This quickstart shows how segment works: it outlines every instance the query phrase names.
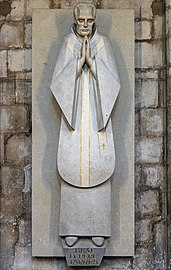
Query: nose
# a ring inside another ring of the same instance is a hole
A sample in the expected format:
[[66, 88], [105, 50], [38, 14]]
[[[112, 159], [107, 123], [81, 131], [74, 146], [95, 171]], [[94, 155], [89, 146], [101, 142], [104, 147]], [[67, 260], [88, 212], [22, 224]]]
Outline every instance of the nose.
[[84, 22], [84, 27], [87, 27], [87, 19], [85, 19]]

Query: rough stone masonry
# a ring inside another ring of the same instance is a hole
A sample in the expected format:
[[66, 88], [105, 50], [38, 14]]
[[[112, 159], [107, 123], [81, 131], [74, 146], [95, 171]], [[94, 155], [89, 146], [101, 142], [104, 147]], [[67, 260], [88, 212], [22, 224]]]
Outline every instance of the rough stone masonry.
[[[135, 188], [136, 194], [136, 241], [135, 245], [136, 253], [135, 258], [122, 258], [104, 259], [99, 270], [116, 270], [120, 269], [127, 270], [164, 270], [169, 269], [169, 229], [168, 222], [169, 212], [171, 208], [168, 203], [170, 196], [168, 192], [170, 165], [170, 152], [169, 143], [171, 131], [169, 123], [171, 94], [169, 90], [170, 76], [170, 66], [171, 60], [169, 51], [171, 42], [169, 27], [171, 20], [171, 0], [99, 0], [98, 8], [133, 8], [135, 12], [136, 80], [136, 120], [136, 161], [136, 184]], [[33, 8], [72, 8], [77, 1], [74, 0], [30, 0], [0, 0], [0, 105], [1, 115], [0, 142], [1, 212], [0, 216], [1, 222], [1, 246], [0, 269], [5, 270], [39, 270], [67, 269], [65, 260], [53, 258], [32, 258], [31, 253], [31, 82], [31, 40], [32, 12]]]

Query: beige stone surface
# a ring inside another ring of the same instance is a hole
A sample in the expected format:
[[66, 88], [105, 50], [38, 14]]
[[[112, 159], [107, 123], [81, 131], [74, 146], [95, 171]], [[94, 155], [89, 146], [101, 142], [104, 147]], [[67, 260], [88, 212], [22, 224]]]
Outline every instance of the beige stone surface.
[[48, 0], [38, 0], [36, 1], [32, 1], [32, 8], [49, 8], [50, 6], [50, 1]]
[[8, 53], [8, 66], [10, 71], [17, 71], [30, 70], [31, 68], [31, 51], [30, 49], [20, 50], [22, 49], [18, 49], [14, 50], [9, 50]]
[[8, 140], [6, 144], [6, 149], [5, 147], [6, 153], [6, 159], [9, 163], [14, 165], [18, 164], [23, 165], [21, 164], [26, 164], [31, 163], [31, 150], [30, 152], [31, 146], [31, 138], [23, 135], [18, 135], [20, 136], [15, 135], [8, 139]]
[[137, 162], [144, 163], [158, 163], [162, 162], [163, 148], [163, 139], [161, 138], [144, 138], [139, 142], [138, 142], [136, 147], [137, 155]]
[[160, 68], [162, 65], [163, 55], [162, 46], [162, 42], [158, 42], [154, 41], [153, 43], [142, 43], [138, 42], [135, 47], [136, 49], [136, 59], [135, 64], [136, 68]]
[[[45, 10], [34, 10], [33, 19], [33, 127], [33, 212], [32, 241], [33, 247], [32, 252], [33, 256], [63, 256], [63, 252], [60, 240], [58, 236], [59, 207], [60, 201], [60, 178], [56, 169], [56, 156], [61, 112], [49, 89], [60, 43], [63, 36], [70, 32], [70, 26], [72, 23], [72, 11], [56, 10]], [[121, 81], [122, 88], [113, 115], [113, 127], [116, 149], [116, 169], [112, 181], [112, 237], [107, 246], [106, 252], [106, 256], [130, 256], [134, 255], [134, 20], [133, 11], [129, 10], [98, 10], [97, 26], [100, 32], [108, 36], [112, 45], [116, 59]]]
[[163, 110], [161, 109], [142, 109], [141, 112], [140, 120], [141, 122], [141, 133], [142, 137], [144, 135], [162, 136], [163, 132], [163, 121], [164, 119], [163, 114]]
[[150, 80], [146, 79], [148, 80], [138, 80], [136, 83], [136, 94], [135, 92], [136, 98], [136, 107], [145, 108], [150, 108], [148, 107], [157, 108], [159, 103], [158, 96], [158, 81], [156, 80]]
[[23, 45], [23, 26], [21, 23], [17, 23], [14, 25], [11, 23], [4, 23], [1, 28], [0, 35], [0, 49], [9, 48], [15, 48], [22, 47]]
[[3, 50], [1, 51], [0, 52], [0, 77], [7, 77], [7, 51]]
[[135, 35], [136, 39], [141, 40], [147, 40], [151, 39], [151, 31], [152, 25], [150, 21], [137, 21], [136, 24], [135, 30], [136, 29]]
[[158, 188], [162, 186], [162, 181], [164, 173], [164, 170], [162, 166], [155, 166], [151, 167], [153, 166], [148, 167], [150, 166], [145, 166], [142, 171], [143, 184], [146, 184], [144, 185], [154, 188], [158, 187], [156, 188]]
[[146, 192], [142, 192], [141, 196], [140, 194], [140, 199], [138, 204], [137, 207], [137, 211], [141, 213], [141, 215], [146, 215], [155, 214], [159, 215], [160, 211], [159, 210], [159, 195], [157, 191], [149, 190]]
[[22, 132], [26, 131], [27, 127], [27, 123], [26, 122], [28, 118], [27, 117], [26, 109], [21, 105], [16, 105], [18, 106], [12, 105], [14, 106], [1, 106], [0, 111], [1, 119], [0, 128], [1, 126], [1, 130], [2, 134], [4, 132]]
[[0, 104], [3, 105], [11, 105], [15, 104], [15, 81], [11, 80], [10, 80], [6, 82], [0, 82]]
[[11, 9], [11, 14], [7, 16], [7, 18], [12, 20], [15, 21], [19, 21], [23, 19], [25, 7], [25, 0], [14, 0], [11, 5], [12, 11]]

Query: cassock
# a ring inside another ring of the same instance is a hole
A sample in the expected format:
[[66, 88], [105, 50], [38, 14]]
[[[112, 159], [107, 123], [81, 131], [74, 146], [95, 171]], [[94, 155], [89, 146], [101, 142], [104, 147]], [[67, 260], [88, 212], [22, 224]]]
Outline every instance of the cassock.
[[72, 32], [63, 39], [59, 52], [52, 80], [51, 90], [62, 111], [61, 123], [57, 156], [57, 168], [62, 179], [61, 186], [60, 216], [59, 233], [60, 236], [80, 236], [89, 237], [94, 236], [111, 237], [111, 183], [110, 179], [114, 171], [115, 165], [115, 154], [111, 118], [111, 113], [117, 98], [120, 88], [119, 78], [116, 65], [110, 44], [108, 40], [105, 36], [98, 33], [95, 26], [94, 33], [90, 41], [90, 49], [93, 62], [91, 69], [85, 64], [80, 75], [77, 75], [78, 62], [81, 57], [82, 45], [75, 32], [75, 25], [72, 25]]

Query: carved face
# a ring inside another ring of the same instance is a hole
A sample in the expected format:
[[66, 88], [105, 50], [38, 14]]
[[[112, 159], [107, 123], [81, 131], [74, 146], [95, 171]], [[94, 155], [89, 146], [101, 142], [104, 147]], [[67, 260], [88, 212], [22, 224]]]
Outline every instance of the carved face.
[[88, 37], [92, 35], [94, 20], [95, 22], [95, 12], [92, 6], [86, 5], [79, 5], [75, 11], [76, 29], [78, 35], [84, 37], [84, 36], [88, 36]]

